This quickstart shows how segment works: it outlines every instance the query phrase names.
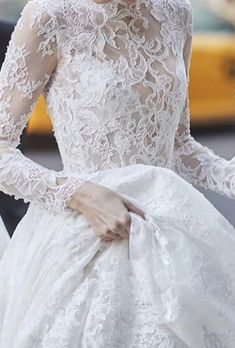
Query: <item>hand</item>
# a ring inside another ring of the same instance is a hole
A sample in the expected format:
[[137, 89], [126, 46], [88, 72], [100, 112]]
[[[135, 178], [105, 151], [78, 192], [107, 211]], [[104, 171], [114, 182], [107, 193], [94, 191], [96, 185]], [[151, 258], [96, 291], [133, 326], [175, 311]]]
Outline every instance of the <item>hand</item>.
[[145, 216], [143, 211], [128, 200], [117, 193], [103, 186], [87, 181], [82, 184], [67, 204], [67, 206], [82, 213], [86, 218], [93, 228], [95, 234], [100, 238], [106, 241], [127, 239], [129, 236], [131, 221], [131, 216], [129, 212], [135, 213], [145, 219]]

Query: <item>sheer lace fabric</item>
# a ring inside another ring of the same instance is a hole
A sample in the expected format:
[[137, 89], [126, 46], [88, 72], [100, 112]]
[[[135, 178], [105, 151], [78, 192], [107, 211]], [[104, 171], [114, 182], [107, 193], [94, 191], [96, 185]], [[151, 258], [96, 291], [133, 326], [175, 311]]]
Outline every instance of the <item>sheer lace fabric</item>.
[[92, 178], [96, 183], [109, 187], [125, 196], [145, 211], [146, 221], [133, 212], [129, 240], [105, 242], [96, 237], [90, 225], [82, 215], [64, 214], [51, 215], [47, 210], [30, 205], [26, 215], [18, 226], [0, 264], [0, 346], [10, 348], [160, 348], [234, 348], [235, 336], [235, 261], [234, 257], [235, 239], [235, 230], [229, 223], [210, 203], [203, 195], [171, 170], [154, 166], [138, 164], [94, 173]]
[[[12, 36], [1, 72], [0, 85], [0, 164], [1, 190], [25, 201], [36, 202], [49, 209], [58, 211], [66, 209], [66, 202], [85, 179], [89, 179], [89, 174], [102, 169], [141, 163], [171, 168], [191, 182], [212, 189], [230, 197], [234, 197], [235, 174], [235, 160], [228, 161], [216, 155], [209, 149], [196, 142], [190, 134], [189, 123], [189, 110], [187, 96], [189, 62], [191, 51], [192, 25], [192, 10], [187, 0], [139, 0], [131, 5], [127, 5], [124, 0], [116, 0], [108, 3], [98, 4], [92, 1], [72, 0], [31, 0], [25, 7]], [[63, 172], [55, 172], [42, 167], [23, 156], [16, 147], [19, 143], [22, 130], [25, 126], [38, 97], [41, 93], [45, 96], [53, 123], [54, 131], [61, 155], [64, 168]], [[57, 179], [61, 176], [67, 179], [63, 185], [58, 185]]]
[[77, 178], [68, 178], [63, 185], [58, 185], [56, 180], [62, 173], [56, 173], [41, 166], [27, 158], [16, 148], [20, 141], [20, 136], [34, 107], [38, 97], [42, 92], [49, 80], [52, 73], [56, 66], [57, 56], [56, 39], [55, 41], [56, 29], [55, 20], [47, 14], [37, 2], [31, 2], [25, 8], [11, 38], [4, 63], [0, 73], [0, 186], [1, 190], [18, 198], [22, 198], [27, 202], [36, 202], [46, 207], [52, 211], [60, 211], [66, 208], [65, 203], [82, 181]]
[[[27, 3], [13, 35], [0, 76], [0, 189], [31, 202], [27, 213], [18, 226], [0, 262], [0, 346], [6, 348], [146, 348], [234, 348], [235, 336], [235, 238], [234, 229], [203, 195], [184, 179], [234, 198], [235, 158], [228, 162], [194, 140], [189, 130], [188, 75], [192, 34], [192, 10], [187, 0], [137, 0], [135, 4], [129, 6], [122, 0], [114, 0], [110, 3], [98, 4], [90, 0], [34, 0]], [[84, 180], [90, 180], [122, 194], [146, 212], [147, 220], [131, 213], [132, 218], [129, 239], [109, 243], [97, 238], [84, 216], [71, 210], [63, 214], [69, 198]], [[42, 167], [24, 156], [16, 149], [23, 128], [38, 97], [42, 93], [46, 99], [64, 168], [60, 173]], [[57, 185], [62, 177], [67, 179], [63, 185]]]

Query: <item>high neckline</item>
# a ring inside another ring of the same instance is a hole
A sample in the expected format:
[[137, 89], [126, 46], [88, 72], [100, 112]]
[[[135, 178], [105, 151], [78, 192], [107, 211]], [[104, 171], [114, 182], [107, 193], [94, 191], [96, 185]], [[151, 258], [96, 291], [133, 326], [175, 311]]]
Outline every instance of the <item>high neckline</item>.
[[112, 0], [105, 2], [97, 2], [93, 0], [90, 0], [93, 2], [98, 5], [103, 5], [117, 3], [121, 3], [127, 6], [130, 6], [135, 4], [137, 0], [133, 1], [130, 2], [130, 3], [124, 0]]
[[140, 0], [136, 0], [131, 2], [132, 3], [128, 3], [124, 0], [111, 0], [107, 2], [105, 2], [99, 3], [92, 0], [85, 0], [83, 1], [90, 5], [94, 8], [101, 9], [110, 9], [117, 8], [120, 3], [124, 8], [132, 9], [131, 8], [139, 7], [138, 6], [138, 2], [139, 4]]
[[104, 14], [108, 16], [112, 16], [116, 14], [121, 10], [125, 10], [129, 12], [130, 14], [134, 13], [139, 12], [141, 8], [141, 4], [145, 4], [148, 8], [149, 2], [152, 0], [136, 0], [131, 3], [128, 3], [124, 0], [113, 0], [106, 2], [102, 3], [98, 3], [92, 0], [61, 0], [65, 2], [65, 7], [69, 7], [71, 6], [74, 10], [75, 11], [79, 12], [81, 7], [81, 6]]
[[128, 1], [122, 0], [112, 0], [105, 2], [96, 2], [92, 0], [88, 0], [98, 6], [111, 6], [115, 5], [119, 3], [122, 4], [127, 7], [133, 6], [139, 1], [137, 0], [133, 1], [130, 3], [126, 2]]

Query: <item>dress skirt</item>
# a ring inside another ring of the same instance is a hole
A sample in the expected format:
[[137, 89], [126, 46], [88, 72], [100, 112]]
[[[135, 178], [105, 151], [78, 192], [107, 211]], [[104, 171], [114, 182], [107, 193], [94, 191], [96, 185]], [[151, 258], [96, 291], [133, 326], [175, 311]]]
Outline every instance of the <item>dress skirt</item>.
[[97, 237], [83, 215], [71, 210], [58, 214], [51, 213], [35, 204], [30, 204], [28, 211], [18, 225], [6, 248], [0, 263], [0, 348], [235, 348], [235, 229], [205, 197], [190, 184], [170, 169], [141, 164], [134, 165], [98, 171], [91, 175], [92, 181], [112, 189], [125, 197], [144, 210], [147, 220], [134, 213], [130, 213], [132, 218], [129, 239], [109, 241], [103, 241]]
[[7, 230], [1, 217], [0, 215], [0, 259], [5, 251], [8, 243], [9, 243], [10, 239], [10, 237]]

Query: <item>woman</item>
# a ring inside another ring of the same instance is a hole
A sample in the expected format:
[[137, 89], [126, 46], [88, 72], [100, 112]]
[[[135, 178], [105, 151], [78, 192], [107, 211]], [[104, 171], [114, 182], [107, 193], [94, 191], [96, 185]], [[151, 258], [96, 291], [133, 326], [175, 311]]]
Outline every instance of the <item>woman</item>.
[[[27, 213], [18, 226], [4, 253], [0, 266], [0, 346], [6, 348], [62, 347], [127, 348], [202, 348], [233, 348], [235, 339], [235, 230], [230, 224], [191, 183], [207, 187], [231, 198], [235, 198], [235, 160], [227, 161], [195, 141], [190, 134], [188, 103], [188, 77], [192, 32], [192, 17], [191, 8], [187, 0], [116, 0], [97, 3], [92, 0], [33, 0], [26, 5], [12, 37], [1, 73], [1, 135], [0, 190], [31, 203]], [[59, 173], [42, 167], [23, 156], [16, 148], [21, 133], [38, 97], [42, 92], [46, 100], [63, 163], [63, 170]]]

